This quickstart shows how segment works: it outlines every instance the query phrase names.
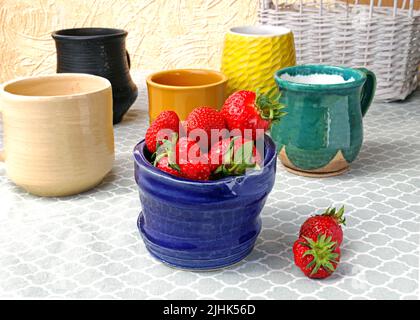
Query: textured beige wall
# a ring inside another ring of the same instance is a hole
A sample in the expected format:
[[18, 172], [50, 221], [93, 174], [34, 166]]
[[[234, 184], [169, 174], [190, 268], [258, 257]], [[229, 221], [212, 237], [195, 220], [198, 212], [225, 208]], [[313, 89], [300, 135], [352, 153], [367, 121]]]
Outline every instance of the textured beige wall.
[[50, 35], [51, 31], [64, 28], [96, 26], [122, 28], [129, 32], [127, 46], [132, 58], [133, 69], [157, 70], [178, 67], [200, 67], [219, 68], [220, 56], [224, 34], [231, 26], [254, 23], [256, 20], [258, 0], [0, 0], [0, 82], [20, 76], [55, 72], [55, 45]]

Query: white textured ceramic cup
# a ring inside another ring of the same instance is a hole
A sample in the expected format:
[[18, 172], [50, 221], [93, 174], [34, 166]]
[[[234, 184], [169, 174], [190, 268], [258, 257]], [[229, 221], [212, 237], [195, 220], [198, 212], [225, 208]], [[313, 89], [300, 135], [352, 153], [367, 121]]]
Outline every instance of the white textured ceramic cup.
[[99, 184], [112, 167], [114, 159], [114, 141], [112, 121], [112, 92], [110, 82], [102, 77], [85, 74], [58, 74], [52, 75], [31, 77], [14, 80], [3, 84], [0, 89], [0, 111], [3, 117], [4, 145], [0, 158], [5, 162], [7, 176], [15, 183], [33, 194], [44, 196], [63, 196], [75, 194], [85, 191]]

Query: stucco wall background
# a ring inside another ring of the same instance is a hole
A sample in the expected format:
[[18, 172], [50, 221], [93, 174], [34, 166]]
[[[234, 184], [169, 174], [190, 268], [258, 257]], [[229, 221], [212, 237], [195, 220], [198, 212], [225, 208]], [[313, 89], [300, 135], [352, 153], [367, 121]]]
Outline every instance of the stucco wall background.
[[50, 35], [52, 31], [64, 28], [93, 26], [121, 28], [128, 31], [127, 48], [131, 55], [133, 70], [156, 70], [180, 67], [196, 67], [219, 68], [224, 34], [231, 26], [256, 23], [258, 0], [88, 0], [0, 0], [0, 82], [27, 75], [54, 73], [56, 62], [54, 42]]

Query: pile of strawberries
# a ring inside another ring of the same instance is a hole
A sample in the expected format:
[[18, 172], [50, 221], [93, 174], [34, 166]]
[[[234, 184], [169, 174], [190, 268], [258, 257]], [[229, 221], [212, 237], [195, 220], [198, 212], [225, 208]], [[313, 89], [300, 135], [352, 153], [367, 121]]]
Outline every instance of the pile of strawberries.
[[343, 240], [343, 232], [340, 225], [345, 224], [344, 211], [344, 206], [338, 210], [328, 208], [324, 213], [310, 217], [301, 226], [298, 240], [296, 240], [293, 246], [293, 251], [295, 263], [307, 277], [320, 279], [329, 277], [336, 269], [340, 260], [341, 253], [340, 246]]
[[274, 97], [274, 92], [270, 92], [265, 95], [243, 90], [232, 94], [225, 102], [222, 109], [218, 111], [210, 107], [197, 107], [190, 113], [184, 122], [180, 122], [178, 115], [172, 111], [163, 111], [155, 120], [147, 130], [145, 139], [146, 147], [152, 155], [152, 162], [159, 169], [173, 175], [194, 180], [210, 180], [232, 175], [242, 175], [249, 169], [258, 169], [264, 159], [260, 151], [256, 147], [257, 142], [264, 138], [264, 132], [268, 130], [273, 122], [279, 120], [285, 113], [281, 110], [285, 107], [278, 102], [278, 96]]

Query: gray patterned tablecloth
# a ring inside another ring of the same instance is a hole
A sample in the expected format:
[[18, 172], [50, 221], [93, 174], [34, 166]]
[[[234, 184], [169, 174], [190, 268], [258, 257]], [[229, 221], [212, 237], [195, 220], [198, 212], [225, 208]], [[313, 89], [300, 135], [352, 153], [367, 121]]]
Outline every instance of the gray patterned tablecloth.
[[[132, 148], [144, 135], [147, 124], [146, 103], [144, 97], [144, 87], [140, 86], [141, 95], [136, 108], [130, 111], [123, 122], [115, 127], [116, 149], [116, 162], [112, 172], [101, 185], [87, 193], [67, 198], [41, 198], [29, 195], [11, 183], [5, 176], [4, 165], [0, 165], [0, 298], [130, 298], [137, 299], [160, 298], [191, 299], [217, 298], [230, 299], [272, 298], [279, 299], [419, 299], [420, 179], [420, 91], [403, 103], [374, 103], [365, 119], [365, 141], [359, 157], [353, 164], [349, 173], [338, 177], [323, 179], [304, 178], [287, 173], [279, 163], [275, 186], [262, 213], [263, 229], [253, 253], [242, 263], [221, 271], [197, 273], [172, 269], [154, 260], [145, 249], [136, 227], [136, 221], [140, 205], [133, 176]], [[342, 261], [336, 273], [324, 281], [309, 280], [294, 266], [291, 247], [297, 235], [299, 226], [310, 214], [316, 213], [333, 204], [339, 206], [344, 203], [347, 213], [347, 225], [344, 231], [345, 239], [342, 249]]]

